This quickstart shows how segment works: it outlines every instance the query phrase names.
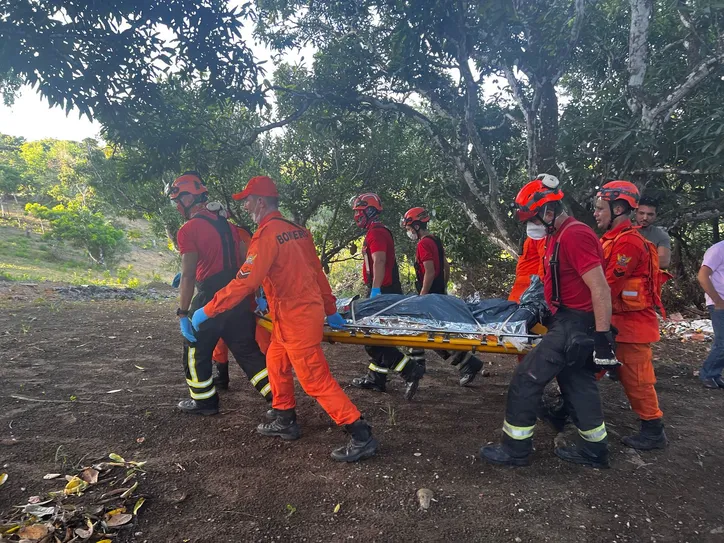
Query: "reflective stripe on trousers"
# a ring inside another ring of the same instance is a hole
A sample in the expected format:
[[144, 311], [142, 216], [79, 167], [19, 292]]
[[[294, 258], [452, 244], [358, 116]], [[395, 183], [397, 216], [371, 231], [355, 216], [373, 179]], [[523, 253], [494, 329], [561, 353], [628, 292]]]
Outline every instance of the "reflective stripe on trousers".
[[607, 437], [607, 433], [604, 422], [601, 425], [593, 429], [584, 431], [585, 430], [578, 429], [579, 434], [584, 440], [595, 443], [603, 441]]
[[188, 350], [187, 359], [187, 365], [191, 379], [187, 378], [186, 380], [191, 398], [195, 400], [206, 400], [216, 395], [216, 390], [211, 377], [204, 381], [199, 381], [196, 366], [196, 347], [190, 346]]
[[515, 426], [511, 424], [504, 420], [503, 432], [510, 437], [515, 440], [522, 440], [529, 439], [533, 437], [535, 425], [526, 427]]

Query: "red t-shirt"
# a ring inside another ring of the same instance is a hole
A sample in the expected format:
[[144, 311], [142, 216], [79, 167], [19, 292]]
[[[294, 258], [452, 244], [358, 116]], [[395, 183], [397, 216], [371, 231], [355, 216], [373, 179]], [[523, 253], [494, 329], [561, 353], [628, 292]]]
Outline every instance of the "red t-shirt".
[[[544, 260], [544, 289], [545, 299], [554, 314], [556, 310], [552, 303], [553, 280], [550, 268], [550, 262], [556, 242], [560, 239], [559, 258], [559, 269], [561, 305], [571, 309], [590, 312], [593, 308], [590, 290], [581, 277], [597, 266], [604, 266], [603, 252], [600, 242], [591, 228], [582, 223], [576, 223], [566, 226], [576, 220], [571, 217], [563, 222], [554, 235], [547, 238]], [[560, 236], [564, 228], [565, 232]]]
[[[181, 227], [177, 234], [177, 242], [179, 251], [182, 255], [188, 253], [198, 253], [196, 272], [196, 281], [199, 282], [223, 270], [224, 262], [221, 238], [214, 226], [205, 220], [192, 218]], [[244, 237], [250, 237], [243, 230], [229, 223], [237, 251]], [[216, 213], [202, 211], [194, 216], [202, 214], [214, 220], [218, 219]], [[240, 266], [242, 261], [237, 261]], [[245, 252], [245, 247], [241, 247]]]
[[366, 285], [372, 283], [372, 266], [371, 255], [377, 252], [385, 252], [386, 256], [385, 271], [385, 275], [381, 286], [390, 286], [392, 283], [392, 273], [395, 262], [395, 256], [394, 241], [389, 231], [379, 223], [377, 223], [368, 229], [363, 245], [363, 279]]
[[421, 275], [420, 280], [424, 279], [425, 270], [423, 264], [428, 261], [432, 261], [434, 265], [434, 277], [438, 277], [440, 273], [440, 260], [438, 248], [436, 244], [431, 237], [427, 236], [419, 241], [416, 248], [416, 259], [420, 266], [419, 266]]

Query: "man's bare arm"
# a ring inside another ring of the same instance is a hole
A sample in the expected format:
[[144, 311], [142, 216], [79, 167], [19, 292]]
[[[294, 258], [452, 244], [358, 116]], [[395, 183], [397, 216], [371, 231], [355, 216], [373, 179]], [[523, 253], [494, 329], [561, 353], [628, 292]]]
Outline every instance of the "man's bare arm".
[[657, 249], [659, 257], [659, 265], [661, 269], [666, 269], [670, 266], [671, 258], [671, 251], [668, 247], [659, 246]]
[[180, 294], [180, 303], [179, 307], [183, 310], [188, 310], [189, 307], [194, 294], [196, 275], [196, 271], [198, 259], [198, 253], [195, 252], [191, 253], [185, 253], [181, 255], [182, 263], [182, 272], [181, 281], [179, 286]]
[[712, 300], [716, 309], [724, 309], [724, 301], [716, 290], [711, 280], [711, 276], [714, 270], [705, 265], [701, 265], [697, 278], [700, 285], [705, 292]]
[[612, 307], [610, 288], [606, 280], [603, 270], [601, 266], [597, 266], [582, 275], [582, 279], [588, 287], [591, 294], [596, 326], [596, 331], [605, 332], [610, 330]]
[[372, 288], [381, 288], [385, 275], [386, 253], [383, 251], [372, 253]]

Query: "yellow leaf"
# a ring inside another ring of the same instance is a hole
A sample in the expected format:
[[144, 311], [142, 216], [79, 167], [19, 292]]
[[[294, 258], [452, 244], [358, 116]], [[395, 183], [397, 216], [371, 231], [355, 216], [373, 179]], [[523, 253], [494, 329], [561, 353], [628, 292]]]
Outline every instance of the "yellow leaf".
[[335, 513], [335, 514], [339, 512], [341, 507], [341, 504], [338, 503], [334, 508], [333, 512]]
[[125, 507], [121, 507], [108, 512], [105, 516], [110, 517], [118, 514], [125, 513], [126, 509]]
[[144, 497], [140, 497], [137, 501], [133, 509], [133, 515], [136, 515], [139, 510], [143, 505], [145, 503], [145, 499]]
[[7, 473], [0, 473], [0, 486], [1, 486], [7, 481], [8, 477]]
[[104, 540], [100, 540], [96, 543], [112, 543], [112, 540], [110, 539], [102, 539]]
[[80, 494], [88, 487], [88, 483], [87, 483], [78, 477], [73, 477], [67, 484], [63, 492], [67, 495], [76, 494]]
[[125, 460], [121, 456], [114, 453], [110, 453], [108, 457], [116, 462], [125, 463]]

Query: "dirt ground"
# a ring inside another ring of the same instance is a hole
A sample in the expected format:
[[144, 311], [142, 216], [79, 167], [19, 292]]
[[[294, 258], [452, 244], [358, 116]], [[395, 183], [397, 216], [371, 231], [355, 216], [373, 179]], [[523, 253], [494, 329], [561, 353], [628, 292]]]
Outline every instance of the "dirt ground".
[[[638, 424], [618, 384], [608, 381], [601, 383], [612, 450], [612, 470], [596, 470], [565, 464], [553, 455], [554, 432], [539, 424], [533, 466], [511, 470], [482, 463], [476, 455], [481, 445], [498, 439], [503, 416], [506, 388], [517, 358], [510, 356], [487, 357], [491, 376], [476, 380], [471, 388], [458, 388], [454, 369], [430, 355], [427, 374], [413, 403], [403, 401], [400, 382], [392, 381], [388, 395], [346, 389], [371, 423], [382, 445], [378, 456], [358, 464], [342, 466], [329, 459], [329, 451], [345, 439], [316, 404], [299, 391], [298, 413], [304, 436], [293, 443], [257, 436], [255, 428], [267, 406], [234, 366], [231, 389], [222, 396], [222, 415], [214, 417], [183, 416], [172, 407], [187, 394], [182, 373], [174, 299], [70, 301], [47, 287], [0, 283], [0, 467], [10, 477], [0, 489], [0, 519], [33, 496], [57, 489], [57, 482], [42, 480], [48, 472], [71, 473], [112, 453], [148, 463], [138, 491], [148, 499], [132, 526], [112, 538], [112, 542], [341, 541], [548, 541], [555, 542], [724, 541], [722, 436], [724, 392], [704, 390], [693, 374], [708, 346], [665, 341], [656, 350], [659, 394], [671, 443], [666, 451], [638, 454], [620, 445], [619, 436], [633, 431]], [[365, 356], [361, 347], [337, 345], [325, 347], [334, 374], [344, 386], [364, 370]], [[433, 490], [435, 500], [427, 512], [419, 509], [415, 493], [422, 486]]]

